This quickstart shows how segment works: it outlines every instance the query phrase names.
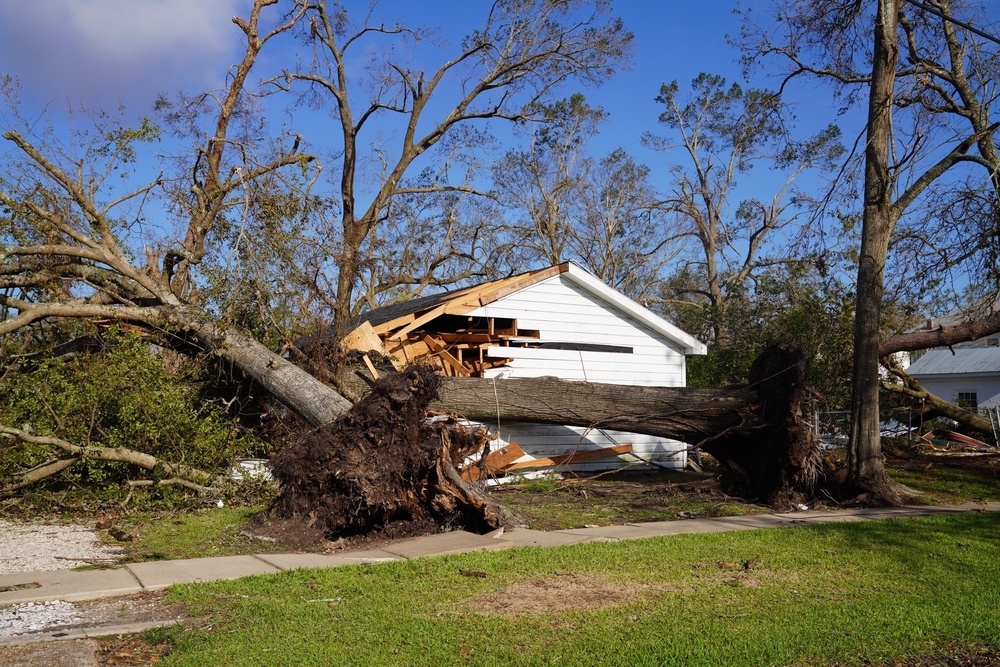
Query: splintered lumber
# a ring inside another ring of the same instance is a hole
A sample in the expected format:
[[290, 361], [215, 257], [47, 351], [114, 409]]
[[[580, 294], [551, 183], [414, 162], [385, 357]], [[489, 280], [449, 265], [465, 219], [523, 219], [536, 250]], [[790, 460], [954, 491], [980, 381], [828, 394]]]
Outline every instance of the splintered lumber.
[[626, 444], [596, 449], [583, 450], [563, 455], [516, 462], [502, 468], [503, 472], [553, 467], [559, 465], [574, 463], [605, 457], [631, 453], [633, 448], [632, 444]]
[[453, 370], [456, 375], [468, 377], [471, 373], [469, 369], [457, 358], [449, 352], [446, 345], [429, 334], [425, 333], [421, 335], [421, 341], [425, 343], [433, 352]]
[[517, 443], [511, 443], [488, 454], [484, 464], [481, 468], [479, 463], [475, 462], [466, 466], [460, 471], [463, 478], [468, 481], [477, 481], [500, 471], [506, 466], [527, 455]]

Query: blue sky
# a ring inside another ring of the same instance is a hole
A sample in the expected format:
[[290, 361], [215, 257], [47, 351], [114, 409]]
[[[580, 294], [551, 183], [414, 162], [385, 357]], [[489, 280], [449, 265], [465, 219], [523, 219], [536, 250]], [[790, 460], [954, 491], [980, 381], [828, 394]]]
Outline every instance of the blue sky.
[[[17, 75], [23, 86], [22, 99], [32, 114], [47, 104], [51, 113], [60, 114], [67, 104], [112, 109], [122, 104], [133, 119], [147, 115], [158, 93], [182, 90], [191, 93], [219, 87], [240, 52], [241, 33], [231, 22], [232, 15], [246, 15], [250, 2], [245, 0], [0, 0], [0, 74]], [[742, 79], [737, 52], [727, 41], [727, 36], [738, 34], [740, 26], [735, 0], [707, 0], [697, 3], [675, 1], [617, 0], [613, 9], [635, 36], [633, 66], [598, 89], [583, 89], [591, 104], [602, 106], [611, 116], [589, 148], [598, 157], [620, 146], [651, 167], [655, 184], [668, 187], [667, 164], [684, 157], [653, 152], [641, 146], [643, 132], [658, 132], [659, 105], [654, 100], [661, 84], [677, 79], [682, 87], [702, 70], [723, 75], [732, 82]], [[371, 15], [390, 24], [399, 19], [407, 25], [440, 26], [440, 35], [455, 45], [480, 22], [490, 3], [483, 0], [384, 0], [375, 6]], [[313, 151], [336, 129], [330, 124], [317, 124], [316, 115], [300, 111], [278, 117], [306, 136]], [[825, 111], [802, 114], [815, 124], [811, 132], [834, 120], [823, 90], [817, 89], [806, 94], [806, 104]], [[755, 191], [767, 196], [768, 171], [757, 169], [740, 183], [745, 192]], [[264, 77], [286, 54], [266, 51], [256, 74]], [[347, 6], [360, 21], [369, 3], [348, 1]], [[449, 52], [432, 53], [427, 69], [435, 69]], [[743, 0], [742, 5], [760, 6], [764, 0]], [[578, 90], [568, 86], [565, 96]], [[148, 165], [154, 175], [158, 166]]]
[[[240, 33], [230, 21], [233, 14], [244, 13], [247, 3], [240, 0], [73, 0], [0, 0], [0, 72], [19, 76], [26, 104], [51, 104], [54, 110], [79, 101], [91, 108], [115, 108], [121, 102], [133, 117], [148, 113], [156, 94], [184, 89], [191, 92], [219, 85], [238, 52]], [[732, 0], [709, 0], [699, 3], [668, 1], [618, 0], [614, 10], [636, 36], [634, 66], [599, 89], [585, 91], [592, 103], [602, 105], [611, 115], [593, 149], [600, 154], [620, 145], [639, 154], [641, 132], [655, 129], [659, 109], [654, 100], [660, 84], [677, 78], [683, 85], [702, 70], [722, 74], [731, 80], [739, 80], [738, 53], [727, 44], [726, 36], [740, 30]], [[418, 2], [391, 0], [379, 3], [372, 12], [390, 22], [397, 16], [429, 26], [441, 26], [442, 34], [457, 42], [473, 23], [466, 23], [475, 1], [433, 0]], [[348, 8], [364, 10], [368, 3], [348, 2]]]

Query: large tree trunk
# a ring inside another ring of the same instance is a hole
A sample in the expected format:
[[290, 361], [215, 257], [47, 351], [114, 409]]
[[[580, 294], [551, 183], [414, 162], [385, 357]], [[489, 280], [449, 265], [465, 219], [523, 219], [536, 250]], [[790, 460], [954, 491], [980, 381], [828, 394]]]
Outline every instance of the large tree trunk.
[[952, 326], [941, 326], [935, 329], [930, 329], [894, 335], [882, 340], [879, 346], [879, 357], [885, 357], [903, 351], [913, 351], [939, 347], [951, 346], [961, 342], [972, 341], [1000, 331], [1000, 312], [993, 312], [979, 319]]
[[757, 393], [743, 386], [714, 389], [699, 389], [633, 386], [567, 381], [551, 377], [497, 380], [478, 378], [444, 377], [441, 382], [440, 398], [431, 404], [430, 409], [456, 413], [469, 419], [489, 423], [499, 417], [504, 422], [511, 421], [614, 429], [669, 438], [692, 444], [698, 444], [729, 429], [738, 428], [745, 422], [743, 413], [754, 409], [758, 401]]
[[708, 452], [722, 464], [721, 484], [728, 492], [784, 508], [810, 495], [821, 471], [818, 448], [810, 426], [811, 393], [804, 383], [805, 363], [800, 351], [773, 346], [763, 353], [751, 370], [750, 385], [715, 389], [643, 387], [565, 381], [552, 378], [494, 380], [474, 378], [441, 378], [440, 399], [430, 405], [434, 409], [454, 412], [465, 418], [489, 423], [499, 416], [501, 420], [609, 428], [676, 439]]
[[183, 331], [187, 337], [192, 337], [198, 345], [236, 366], [309, 424], [315, 427], [331, 422], [351, 407], [350, 401], [306, 371], [285, 359], [256, 340], [231, 329], [219, 326], [202, 311], [193, 307], [178, 307], [166, 311], [166, 319], [171, 327]]
[[898, 51], [897, 23], [900, 0], [878, 0], [868, 114], [862, 235], [859, 259], [854, 337], [854, 360], [852, 372], [851, 422], [847, 464], [849, 480], [860, 488], [872, 491], [892, 502], [900, 501], [885, 471], [881, 449], [879, 405], [879, 368], [880, 314], [884, 288], [884, 271], [890, 235], [898, 218], [897, 208], [892, 199], [893, 191], [889, 163], [893, 95]]

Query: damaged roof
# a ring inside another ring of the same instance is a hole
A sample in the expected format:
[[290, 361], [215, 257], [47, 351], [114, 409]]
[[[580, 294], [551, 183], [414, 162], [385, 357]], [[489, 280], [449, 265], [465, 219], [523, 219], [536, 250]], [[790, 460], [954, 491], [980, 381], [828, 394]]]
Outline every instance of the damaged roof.
[[681, 346], [687, 355], [704, 355], [707, 350], [705, 344], [604, 283], [592, 274], [573, 262], [564, 263], [473, 286], [413, 299], [408, 301], [380, 307], [364, 313], [353, 319], [347, 328], [351, 330], [365, 323], [371, 325], [379, 334], [402, 326], [404, 331], [419, 326], [441, 315], [464, 315], [503, 297], [552, 277], [563, 275], [593, 296], [617, 308], [665, 338]]

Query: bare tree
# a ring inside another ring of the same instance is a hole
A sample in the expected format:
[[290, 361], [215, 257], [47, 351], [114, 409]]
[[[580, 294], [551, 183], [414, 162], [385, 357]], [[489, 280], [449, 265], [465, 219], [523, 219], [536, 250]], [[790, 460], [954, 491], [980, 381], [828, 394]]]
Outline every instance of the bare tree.
[[511, 214], [511, 222], [503, 226], [504, 234], [517, 256], [517, 262], [528, 265], [555, 265], [566, 259], [574, 228], [574, 216], [578, 213], [582, 187], [593, 167], [593, 161], [585, 145], [598, 133], [599, 124], [607, 117], [603, 109], [590, 106], [580, 93], [548, 105], [540, 105], [533, 113], [543, 120], [529, 127], [528, 145], [525, 149], [508, 151], [493, 167], [494, 195]]
[[[609, 17], [609, 0], [573, 0], [555, 3], [542, 0], [500, 0], [492, 5], [482, 27], [468, 35], [448, 60], [429, 73], [413, 67], [407, 46], [433, 38], [429, 32], [396, 25], [352, 25], [340, 6], [321, 1], [297, 0], [307, 19], [300, 25], [301, 36], [313, 44], [315, 56], [309, 67], [288, 71], [270, 81], [277, 87], [300, 90], [310, 98], [330, 99], [335, 108], [336, 131], [342, 143], [339, 164], [341, 246], [337, 258], [336, 309], [335, 324], [338, 329], [349, 319], [364, 259], [362, 248], [389, 213], [393, 197], [447, 191], [470, 191], [465, 184], [406, 185], [405, 176], [417, 160], [459, 127], [492, 119], [515, 121], [536, 120], [536, 112], [555, 88], [570, 79], [600, 83], [624, 63], [632, 39], [619, 20]], [[386, 117], [400, 130], [394, 142], [367, 154], [364, 142], [376, 117]], [[376, 53], [365, 78], [347, 63], [367, 51]], [[376, 184], [366, 188], [363, 173], [366, 157], [382, 166]]]
[[[662, 86], [657, 101], [665, 107], [658, 120], [672, 131], [662, 136], [649, 133], [644, 137], [646, 145], [661, 151], [681, 150], [687, 162], [670, 168], [674, 186], [662, 205], [679, 217], [679, 235], [695, 240], [698, 251], [684, 259], [678, 273], [695, 278], [691, 284], [677, 288], [680, 301], [709, 309], [713, 340], [724, 338], [722, 323], [728, 289], [742, 286], [759, 268], [796, 260], [770, 247], [772, 238], [800, 223], [807, 211], [801, 205], [805, 198], [795, 185], [795, 179], [808, 168], [827, 168], [840, 153], [839, 132], [834, 126], [803, 142], [794, 142], [785, 124], [784, 105], [777, 94], [761, 90], [744, 90], [737, 84], [728, 85], [723, 77], [702, 73], [692, 81], [690, 95], [684, 98], [676, 81]], [[738, 176], [763, 163], [772, 163], [784, 179], [769, 200], [751, 197], [739, 202], [731, 202]]]
[[264, 27], [269, 9], [277, 0], [256, 0], [247, 18], [233, 18], [245, 38], [244, 53], [229, 77], [229, 87], [219, 95], [217, 112], [206, 142], [197, 148], [186, 174], [188, 194], [178, 226], [181, 240], [169, 241], [175, 230], [168, 229], [166, 237], [145, 246], [145, 264], [134, 261], [138, 223], [152, 213], [147, 201], [162, 189], [166, 179], [162, 176], [126, 192], [118, 191], [118, 178], [136, 158], [141, 142], [156, 139], [157, 129], [145, 121], [137, 128], [97, 126], [96, 142], [83, 147], [85, 159], [61, 154], [42, 137], [35, 141], [25, 131], [9, 130], [2, 134], [12, 148], [0, 180], [0, 209], [3, 245], [0, 249], [0, 306], [4, 312], [0, 337], [49, 319], [81, 318], [132, 323], [157, 332], [173, 344], [213, 352], [243, 370], [309, 422], [317, 424], [329, 421], [349, 406], [349, 402], [248, 335], [232, 327], [197, 305], [196, 269], [203, 262], [218, 224], [239, 207], [244, 186], [291, 167], [309, 170], [315, 158], [300, 152], [298, 137], [286, 137], [275, 150], [261, 154], [230, 136], [230, 127], [261, 49], [272, 39], [290, 30], [302, 16], [302, 10]]
[[659, 204], [660, 194], [650, 181], [650, 169], [621, 149], [616, 149], [604, 157], [589, 171], [579, 189], [579, 195], [573, 207], [577, 212], [570, 242], [571, 253], [603, 281], [641, 303], [655, 300], [662, 280], [660, 271], [678, 254], [677, 237], [668, 214]]

